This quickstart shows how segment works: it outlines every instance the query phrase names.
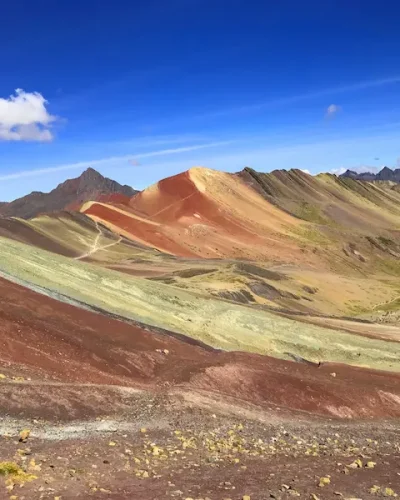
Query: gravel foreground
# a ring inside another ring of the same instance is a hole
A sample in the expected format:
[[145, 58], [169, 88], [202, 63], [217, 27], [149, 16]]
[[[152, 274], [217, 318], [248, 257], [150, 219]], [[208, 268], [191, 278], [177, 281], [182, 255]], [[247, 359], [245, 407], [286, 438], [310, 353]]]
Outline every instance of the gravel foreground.
[[279, 421], [274, 415], [231, 412], [218, 407], [202, 408], [193, 404], [173, 407], [158, 400], [142, 397], [129, 418], [112, 415], [99, 416], [93, 419], [67, 422], [5, 418], [0, 421], [0, 471], [1, 477], [0, 498], [15, 500], [47, 499], [52, 500], [81, 499], [124, 499], [243, 500], [285, 499], [291, 497], [318, 499], [361, 499], [396, 497], [400, 492], [400, 426], [398, 422], [360, 422], [329, 420], [302, 420], [288, 417]]

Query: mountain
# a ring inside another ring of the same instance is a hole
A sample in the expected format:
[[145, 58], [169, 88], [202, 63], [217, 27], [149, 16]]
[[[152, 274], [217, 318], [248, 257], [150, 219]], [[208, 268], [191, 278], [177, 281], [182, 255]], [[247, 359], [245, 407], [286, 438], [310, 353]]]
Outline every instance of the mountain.
[[340, 175], [340, 177], [351, 178], [356, 180], [367, 181], [389, 181], [397, 183], [400, 183], [400, 168], [393, 170], [385, 166], [381, 171], [376, 174], [370, 172], [366, 172], [358, 173], [354, 171], [348, 169], [344, 173]]
[[[266, 486], [279, 497], [283, 480], [287, 483], [307, 469], [306, 481], [296, 481], [296, 494], [305, 499], [323, 470], [332, 472], [332, 484], [346, 495], [356, 493], [341, 481], [337, 462], [350, 463], [354, 447], [372, 462], [362, 464], [372, 484], [397, 485], [395, 474], [399, 451], [393, 445], [400, 430], [400, 296], [400, 183], [370, 182], [327, 174], [312, 176], [298, 170], [261, 173], [248, 168], [234, 174], [198, 167], [160, 181], [132, 197], [118, 191], [94, 170], [59, 186], [54, 194], [30, 194], [43, 205], [62, 195], [62, 203], [78, 209], [48, 213], [30, 219], [0, 218], [0, 330], [2, 337], [0, 371], [0, 407], [5, 410], [9, 437], [1, 446], [16, 462], [0, 462], [0, 471], [11, 482], [23, 477], [25, 498], [38, 499], [48, 484], [47, 465], [55, 463], [52, 499], [70, 490], [72, 497], [88, 497], [88, 483], [93, 480], [90, 496], [100, 499], [109, 491], [113, 498], [150, 500], [175, 491], [194, 491], [190, 479], [201, 485], [207, 477], [207, 491], [196, 490], [197, 498], [221, 498], [221, 483], [246, 466], [254, 478], [259, 473], [260, 491], [245, 482], [245, 473], [236, 483], [236, 498], [261, 498], [265, 492], [265, 471], [275, 459], [291, 468]], [[393, 476], [379, 477], [383, 453]], [[340, 447], [331, 440], [332, 429], [340, 430]], [[27, 462], [15, 448], [26, 452], [25, 440], [32, 454]], [[54, 447], [52, 436], [62, 439], [66, 446]], [[166, 490], [166, 478], [173, 480], [173, 490]], [[72, 480], [79, 468], [81, 481]], [[363, 434], [354, 435], [358, 424]], [[217, 460], [222, 467], [209, 467]]]
[[309, 255], [298, 242], [299, 234], [312, 245], [311, 235], [304, 232], [303, 220], [313, 225], [313, 234], [324, 226], [323, 234], [319, 239], [333, 237], [339, 245], [348, 239], [349, 234], [337, 235], [339, 230], [350, 232], [352, 238], [357, 234], [379, 234], [383, 231], [392, 231], [397, 227], [394, 218], [400, 216], [400, 196], [388, 186], [363, 183], [353, 179], [326, 174], [311, 176], [299, 170], [279, 170], [266, 174], [247, 168], [237, 174], [232, 174], [199, 167], [195, 167], [186, 172], [162, 180], [131, 198], [130, 202], [123, 206], [112, 203], [99, 203], [93, 200], [82, 205], [81, 212], [131, 240], [171, 254], [183, 257], [269, 259], [284, 262], [302, 261], [310, 263], [316, 260], [316, 254]]
[[288, 227], [299, 224], [296, 220], [263, 199], [259, 194], [240, 180], [236, 175], [200, 167], [195, 167], [187, 171], [162, 180], [133, 197], [127, 206], [122, 207], [91, 201], [82, 205], [81, 212], [98, 221], [110, 229], [132, 240], [171, 254], [184, 257], [223, 258], [262, 258], [266, 255], [278, 258], [282, 255], [295, 253], [300, 255], [300, 250], [291, 242], [284, 239], [271, 238], [271, 233], [286, 233]]
[[0, 203], [0, 217], [17, 217], [27, 219], [32, 218], [40, 214], [66, 210], [78, 210], [81, 205], [90, 200], [112, 200], [116, 203], [123, 203], [128, 201], [130, 197], [138, 192], [129, 186], [120, 184], [110, 179], [103, 176], [98, 172], [92, 168], [88, 168], [79, 177], [67, 180], [59, 185], [49, 193], [37, 192], [33, 192], [21, 198], [15, 200], [9, 203]]

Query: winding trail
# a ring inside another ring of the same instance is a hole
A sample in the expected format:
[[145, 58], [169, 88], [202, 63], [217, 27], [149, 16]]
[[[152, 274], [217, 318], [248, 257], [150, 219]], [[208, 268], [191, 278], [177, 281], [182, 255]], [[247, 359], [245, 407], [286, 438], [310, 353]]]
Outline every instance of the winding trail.
[[397, 296], [393, 299], [389, 301], [384, 301], [373, 306], [372, 309], [374, 311], [383, 306], [391, 306], [389, 305], [400, 300], [400, 295], [398, 296]]
[[94, 221], [97, 229], [98, 233], [95, 238], [91, 247], [88, 251], [79, 256], [74, 258], [76, 260], [81, 260], [88, 257], [101, 250], [104, 250], [118, 244], [122, 241], [122, 237], [119, 237], [119, 239], [110, 243], [106, 245], [100, 246], [99, 244], [100, 238], [104, 235], [97, 221]]
[[179, 199], [168, 205], [155, 213], [152, 214], [148, 216], [148, 219], [152, 220], [151, 219], [166, 211], [172, 207], [182, 203], [183, 202], [197, 194], [195, 191], [187, 196], [181, 199]]

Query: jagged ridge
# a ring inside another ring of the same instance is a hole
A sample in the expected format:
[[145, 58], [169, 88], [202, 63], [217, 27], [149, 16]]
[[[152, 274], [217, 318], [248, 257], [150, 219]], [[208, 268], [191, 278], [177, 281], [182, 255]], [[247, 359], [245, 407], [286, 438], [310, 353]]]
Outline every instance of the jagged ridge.
[[117, 182], [103, 176], [98, 172], [91, 168], [87, 168], [79, 177], [67, 180], [59, 185], [49, 193], [37, 192], [33, 192], [28, 195], [8, 203], [0, 204], [0, 217], [18, 217], [26, 219], [32, 218], [43, 213], [51, 213], [56, 211], [69, 210], [78, 210], [81, 204], [90, 200], [96, 200], [107, 195], [121, 195], [128, 198], [138, 192], [126, 185], [121, 185]]
[[369, 172], [365, 172], [359, 173], [348, 169], [344, 173], [339, 176], [341, 177], [345, 177], [363, 181], [389, 181], [397, 183], [400, 183], [400, 168], [393, 170], [386, 166], [376, 174]]

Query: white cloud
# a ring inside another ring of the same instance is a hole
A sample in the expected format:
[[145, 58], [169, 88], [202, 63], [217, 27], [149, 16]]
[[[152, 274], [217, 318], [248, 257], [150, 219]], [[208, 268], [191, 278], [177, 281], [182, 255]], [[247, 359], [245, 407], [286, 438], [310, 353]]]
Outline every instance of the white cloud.
[[41, 94], [36, 92], [28, 93], [20, 89], [16, 89], [15, 94], [7, 98], [0, 98], [0, 140], [11, 141], [32, 141], [47, 142], [52, 140], [53, 136], [50, 130], [51, 124], [57, 119], [46, 110], [47, 102]]
[[301, 171], [309, 175], [312, 175], [310, 171], [307, 169], [300, 169]]
[[365, 165], [357, 165], [359, 166], [342, 167], [329, 170], [331, 171], [329, 172], [338, 176], [342, 174], [348, 170], [355, 172], [359, 174], [364, 173], [377, 173], [383, 168]]
[[341, 109], [341, 107], [340, 106], [335, 104], [330, 104], [326, 110], [326, 117], [332, 117], [336, 115]]
[[[340, 168], [335, 168], [330, 170], [330, 173], [335, 175], [338, 176], [346, 172], [347, 168], [343, 167], [338, 167]], [[352, 170], [351, 167], [350, 170]]]

